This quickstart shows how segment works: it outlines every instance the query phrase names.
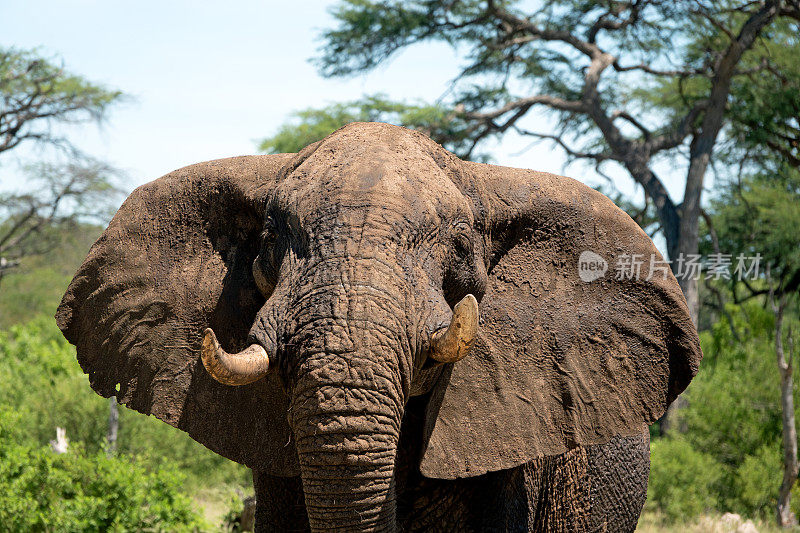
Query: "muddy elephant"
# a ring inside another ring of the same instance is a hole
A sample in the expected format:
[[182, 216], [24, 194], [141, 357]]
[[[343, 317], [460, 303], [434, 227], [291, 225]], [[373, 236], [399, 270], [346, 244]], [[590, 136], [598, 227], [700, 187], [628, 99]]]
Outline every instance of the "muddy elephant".
[[[94, 390], [183, 430], [210, 449], [252, 469], [257, 497], [256, 530], [369, 531], [633, 531], [645, 497], [649, 465], [647, 424], [657, 420], [695, 374], [702, 352], [680, 288], [647, 235], [605, 196], [571, 179], [544, 173], [462, 161], [420, 133], [387, 124], [355, 122], [297, 153], [231, 158], [189, 166], [138, 188], [124, 203], [75, 276], [57, 312], [57, 323], [72, 344]], [[615, 271], [617, 258], [634, 256], [640, 272]], [[582, 277], [581, 253], [589, 251], [597, 269]]]

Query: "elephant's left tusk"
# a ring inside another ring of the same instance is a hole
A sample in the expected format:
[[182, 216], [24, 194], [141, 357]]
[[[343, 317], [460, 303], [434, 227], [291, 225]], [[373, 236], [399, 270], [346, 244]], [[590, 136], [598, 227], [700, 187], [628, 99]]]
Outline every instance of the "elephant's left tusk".
[[439, 330], [432, 335], [431, 344], [431, 358], [443, 363], [450, 363], [458, 361], [465, 357], [473, 346], [476, 337], [478, 325], [478, 304], [476, 299], [472, 294], [468, 294], [455, 306], [452, 319], [448, 327]]
[[236, 354], [229, 354], [222, 349], [212, 329], [207, 328], [204, 333], [201, 354], [202, 360], [206, 369], [213, 378], [221, 383], [228, 385], [245, 385], [263, 378], [269, 370], [269, 358], [265, 349], [258, 344], [253, 344], [244, 350]]

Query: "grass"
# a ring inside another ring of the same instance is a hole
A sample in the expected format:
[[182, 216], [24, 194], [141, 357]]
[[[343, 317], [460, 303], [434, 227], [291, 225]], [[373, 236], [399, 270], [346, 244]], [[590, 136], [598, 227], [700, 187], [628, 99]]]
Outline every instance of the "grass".
[[800, 532], [800, 528], [780, 529], [774, 523], [756, 519], [750, 519], [731, 514], [712, 514], [693, 519], [684, 523], [665, 524], [663, 518], [658, 512], [646, 511], [641, 516], [637, 528], [637, 533], [773, 533]]
[[223, 485], [221, 486], [212, 486], [199, 489], [194, 492], [192, 496], [196, 506], [200, 511], [207, 522], [213, 526], [214, 530], [221, 527], [225, 515], [234, 507], [239, 507], [242, 500], [253, 493], [252, 486], [245, 487], [236, 485]]

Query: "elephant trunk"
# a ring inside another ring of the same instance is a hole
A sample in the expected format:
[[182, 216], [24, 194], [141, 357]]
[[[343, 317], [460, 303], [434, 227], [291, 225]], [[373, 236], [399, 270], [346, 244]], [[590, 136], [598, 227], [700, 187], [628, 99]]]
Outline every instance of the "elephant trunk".
[[[395, 531], [395, 503], [394, 470], [399, 432], [396, 427], [395, 416], [382, 413], [382, 409], [375, 406], [368, 411], [359, 413], [317, 412], [293, 427], [303, 426], [304, 430], [295, 429], [304, 492], [310, 527], [315, 531]], [[345, 392], [339, 387], [337, 392], [343, 395], [364, 395], [363, 388]], [[389, 401], [375, 399], [376, 404]]]
[[315, 531], [392, 531], [396, 530], [394, 471], [405, 393], [409, 385], [404, 381], [408, 375], [408, 343], [403, 340], [402, 316], [392, 309], [393, 300], [364, 293], [362, 288], [327, 296], [346, 310], [345, 317], [328, 308], [326, 316], [309, 316], [299, 322], [305, 324], [295, 337], [300, 356], [297, 367], [289, 371], [293, 377], [289, 418], [296, 442], [310, 526]]

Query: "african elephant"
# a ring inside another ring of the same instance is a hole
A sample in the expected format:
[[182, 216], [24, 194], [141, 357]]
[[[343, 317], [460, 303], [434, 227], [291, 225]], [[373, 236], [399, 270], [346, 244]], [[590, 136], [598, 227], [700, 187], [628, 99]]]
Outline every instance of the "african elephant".
[[[645, 497], [649, 465], [647, 424], [657, 420], [695, 374], [702, 356], [695, 328], [673, 275], [645, 276], [650, 264], [662, 259], [646, 234], [605, 196], [567, 177], [462, 161], [420, 133], [387, 124], [355, 122], [295, 154], [238, 157], [188, 166], [137, 189], [124, 203], [75, 276], [57, 312], [57, 323], [72, 344], [94, 390], [183, 430], [209, 448], [254, 470], [258, 530], [621, 531], [634, 530]], [[587, 249], [608, 261], [627, 253], [642, 258], [642, 276], [605, 275], [588, 283], [579, 278], [578, 256]]]

